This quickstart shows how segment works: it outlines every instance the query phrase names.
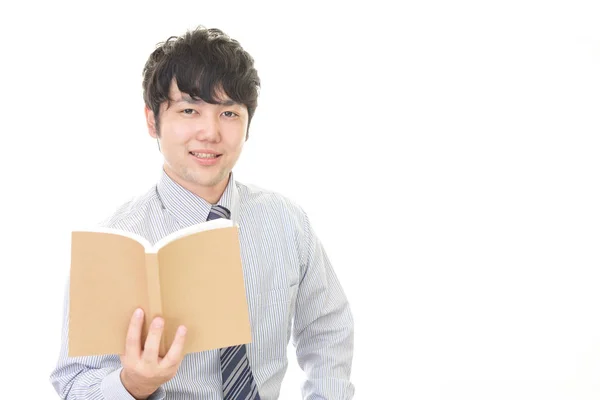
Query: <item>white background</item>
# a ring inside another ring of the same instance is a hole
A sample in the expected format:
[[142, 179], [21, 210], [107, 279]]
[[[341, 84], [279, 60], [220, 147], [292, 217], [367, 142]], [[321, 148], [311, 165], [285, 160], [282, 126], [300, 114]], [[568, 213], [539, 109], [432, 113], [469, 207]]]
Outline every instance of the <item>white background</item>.
[[[200, 24], [225, 30], [254, 56], [263, 86], [249, 141], [235, 170], [238, 179], [286, 194], [307, 209], [349, 297], [356, 323], [353, 377], [357, 399], [596, 399], [600, 397], [600, 139], [600, 10], [595, 1], [439, 1], [397, 2], [165, 2], [29, 2], [19, 5], [3, 2], [0, 8], [1, 223], [2, 231], [0, 288], [3, 398], [57, 398], [48, 380], [58, 354], [64, 283], [68, 272], [70, 228], [99, 221], [125, 200], [146, 190], [157, 179], [161, 158], [144, 125], [140, 78], [143, 64], [156, 43]], [[290, 367], [281, 391], [281, 399], [299, 398], [300, 372], [290, 350]]]

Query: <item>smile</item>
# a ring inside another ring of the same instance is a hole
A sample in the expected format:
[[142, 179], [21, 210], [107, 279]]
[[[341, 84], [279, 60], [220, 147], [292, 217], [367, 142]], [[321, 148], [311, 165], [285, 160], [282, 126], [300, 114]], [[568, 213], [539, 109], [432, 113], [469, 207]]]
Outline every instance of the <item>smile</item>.
[[200, 153], [198, 153], [190, 152], [190, 154], [191, 154], [196, 157], [202, 159], [212, 159], [217, 158], [221, 156], [221, 154]]

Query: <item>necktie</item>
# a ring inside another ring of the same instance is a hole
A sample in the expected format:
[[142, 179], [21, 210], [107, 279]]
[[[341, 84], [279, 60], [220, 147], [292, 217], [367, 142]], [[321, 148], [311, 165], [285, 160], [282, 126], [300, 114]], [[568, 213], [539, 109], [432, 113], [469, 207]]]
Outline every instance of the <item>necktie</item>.
[[[252, 374], [248, 360], [245, 345], [238, 345], [220, 349], [221, 371], [222, 375], [224, 400], [260, 400], [257, 387]], [[207, 220], [222, 218], [230, 219], [230, 211], [225, 207], [218, 205], [214, 205], [209, 214]]]

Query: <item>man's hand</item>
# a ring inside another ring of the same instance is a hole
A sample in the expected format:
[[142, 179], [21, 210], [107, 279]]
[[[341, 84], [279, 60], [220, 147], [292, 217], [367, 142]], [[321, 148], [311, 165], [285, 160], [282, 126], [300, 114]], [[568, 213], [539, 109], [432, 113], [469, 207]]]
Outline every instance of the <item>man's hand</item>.
[[123, 368], [120, 377], [123, 385], [132, 396], [137, 399], [146, 399], [163, 384], [174, 377], [183, 358], [182, 352], [184, 344], [186, 329], [183, 325], [179, 327], [173, 342], [167, 354], [161, 359], [158, 354], [160, 341], [163, 331], [164, 322], [162, 318], [158, 317], [154, 319], [150, 327], [143, 350], [141, 344], [141, 336], [144, 317], [143, 310], [137, 309], [132, 318], [128, 330], [125, 349], [125, 354], [120, 357]]

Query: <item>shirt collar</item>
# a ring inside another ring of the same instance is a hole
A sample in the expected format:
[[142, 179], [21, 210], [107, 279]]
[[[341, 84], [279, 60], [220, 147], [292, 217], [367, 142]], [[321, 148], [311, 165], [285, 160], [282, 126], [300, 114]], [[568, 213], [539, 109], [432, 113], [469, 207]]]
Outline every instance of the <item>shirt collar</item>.
[[[205, 222], [213, 205], [199, 196], [186, 189], [170, 178], [163, 168], [157, 186], [157, 192], [163, 208], [170, 213], [185, 227]], [[239, 196], [232, 171], [229, 176], [229, 180], [224, 192], [219, 200], [217, 204], [227, 208], [231, 213], [231, 219], [237, 224], [239, 212]]]

